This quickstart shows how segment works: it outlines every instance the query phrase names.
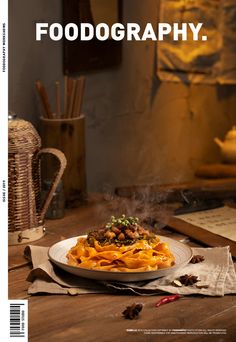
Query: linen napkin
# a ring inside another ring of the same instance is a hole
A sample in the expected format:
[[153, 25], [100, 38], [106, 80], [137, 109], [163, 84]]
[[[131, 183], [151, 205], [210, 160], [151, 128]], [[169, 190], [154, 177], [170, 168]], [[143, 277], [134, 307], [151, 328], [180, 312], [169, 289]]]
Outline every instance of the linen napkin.
[[[159, 294], [164, 292], [171, 293], [178, 293], [183, 295], [198, 294], [212, 296], [224, 296], [225, 294], [236, 293], [236, 275], [234, 266], [230, 252], [228, 247], [202, 248], [192, 248], [194, 255], [202, 255], [205, 259], [203, 262], [195, 264], [190, 263], [184, 267], [167, 276], [153, 280], [134, 282], [126, 282], [96, 281], [76, 276], [66, 272], [51, 263], [48, 259], [48, 247], [34, 246], [30, 245], [25, 248], [25, 256], [32, 261], [33, 267], [26, 280], [33, 283], [29, 286], [28, 293], [31, 294], [43, 293], [60, 294], [74, 294], [97, 293], [125, 292], [143, 295], [150, 295]], [[172, 281], [185, 274], [191, 274], [197, 276], [201, 282], [209, 286], [206, 288], [197, 288], [196, 285], [177, 287], [172, 285]]]

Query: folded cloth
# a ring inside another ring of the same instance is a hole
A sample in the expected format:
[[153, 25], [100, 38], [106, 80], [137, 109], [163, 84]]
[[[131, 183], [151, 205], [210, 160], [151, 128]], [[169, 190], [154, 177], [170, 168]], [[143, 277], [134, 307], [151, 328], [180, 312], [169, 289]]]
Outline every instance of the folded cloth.
[[[202, 248], [192, 248], [194, 255], [202, 255], [206, 259], [202, 262], [194, 264], [190, 263], [167, 276], [152, 280], [136, 282], [126, 282], [96, 281], [76, 276], [66, 272], [51, 263], [48, 258], [48, 248], [44, 247], [28, 245], [25, 250], [25, 256], [32, 261], [33, 267], [26, 279], [33, 283], [29, 286], [28, 293], [31, 294], [43, 293], [60, 294], [109, 293], [114, 292], [123, 292], [125, 291], [141, 295], [150, 295], [159, 294], [164, 292], [171, 293], [178, 293], [183, 295], [198, 294], [212, 296], [221, 296], [232, 293], [236, 293], [236, 275], [234, 266], [230, 252], [228, 247]], [[185, 274], [191, 274], [198, 277], [199, 280], [208, 287], [199, 289], [196, 285], [177, 287], [171, 284], [176, 279]]]

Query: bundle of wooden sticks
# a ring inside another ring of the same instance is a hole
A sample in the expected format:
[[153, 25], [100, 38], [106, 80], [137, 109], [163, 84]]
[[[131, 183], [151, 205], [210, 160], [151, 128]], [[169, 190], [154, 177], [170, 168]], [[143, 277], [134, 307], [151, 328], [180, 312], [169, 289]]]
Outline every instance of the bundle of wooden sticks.
[[83, 102], [85, 86], [85, 78], [86, 77], [82, 76], [77, 79], [74, 79], [65, 75], [64, 80], [64, 101], [61, 100], [61, 86], [59, 81], [55, 81], [55, 95], [56, 109], [53, 113], [48, 97], [46, 90], [41, 81], [39, 80], [35, 81], [36, 88], [38, 92], [41, 99], [44, 110], [44, 117], [48, 119], [62, 119], [73, 118], [81, 116], [81, 110]]

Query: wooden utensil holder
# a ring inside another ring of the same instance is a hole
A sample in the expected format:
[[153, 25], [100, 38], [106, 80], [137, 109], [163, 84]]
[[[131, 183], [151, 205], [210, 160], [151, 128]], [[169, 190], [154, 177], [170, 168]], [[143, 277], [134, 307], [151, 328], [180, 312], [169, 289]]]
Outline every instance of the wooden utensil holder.
[[[66, 207], [77, 207], [85, 197], [86, 193], [86, 166], [85, 143], [85, 119], [84, 115], [79, 117], [63, 119], [52, 119], [40, 118], [41, 126], [41, 135], [43, 147], [53, 147], [59, 149], [65, 154], [67, 161], [67, 167], [64, 173], [63, 181], [66, 203]], [[46, 157], [46, 159], [42, 166], [42, 174], [44, 179], [48, 179], [55, 171], [56, 166], [55, 163], [56, 161], [51, 158]]]

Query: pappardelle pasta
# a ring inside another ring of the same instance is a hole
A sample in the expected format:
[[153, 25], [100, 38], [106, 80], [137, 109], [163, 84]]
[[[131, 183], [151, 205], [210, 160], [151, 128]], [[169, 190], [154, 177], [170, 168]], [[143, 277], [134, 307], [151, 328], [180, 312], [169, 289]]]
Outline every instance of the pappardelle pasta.
[[168, 244], [164, 242], [160, 242], [160, 238], [142, 227], [138, 223], [138, 219], [131, 218], [127, 218], [123, 215], [120, 219], [111, 218], [111, 222], [101, 229], [90, 232], [87, 237], [79, 237], [76, 245], [71, 248], [67, 254], [68, 264], [73, 266], [95, 270], [99, 270], [117, 272], [138, 272], [149, 271], [171, 267], [174, 263], [175, 258], [169, 248]]

